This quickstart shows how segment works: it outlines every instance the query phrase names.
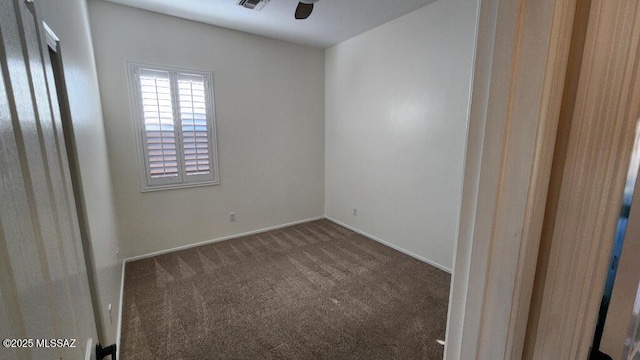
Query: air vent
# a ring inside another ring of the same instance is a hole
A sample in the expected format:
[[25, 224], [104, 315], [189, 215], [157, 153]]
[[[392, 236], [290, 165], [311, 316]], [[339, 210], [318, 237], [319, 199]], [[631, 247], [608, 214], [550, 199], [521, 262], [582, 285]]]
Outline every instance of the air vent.
[[253, 10], [258, 10], [258, 11], [265, 7], [266, 5], [270, 0], [240, 0], [238, 4], [248, 9]]

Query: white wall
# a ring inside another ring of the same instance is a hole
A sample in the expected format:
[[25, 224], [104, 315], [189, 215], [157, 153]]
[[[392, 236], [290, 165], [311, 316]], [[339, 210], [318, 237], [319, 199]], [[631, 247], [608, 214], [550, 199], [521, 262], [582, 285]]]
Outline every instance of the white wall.
[[[88, 239], [90, 243], [85, 243], [85, 253], [94, 266], [93, 279], [94, 300], [99, 310], [98, 318], [100, 341], [104, 344], [115, 342], [116, 338], [118, 305], [120, 292], [121, 264], [114, 253], [118, 247], [118, 242], [112, 189], [97, 75], [88, 19], [86, 0], [57, 0], [55, 1], [40, 1], [44, 21], [49, 25], [60, 39], [64, 69], [68, 90], [69, 102], [78, 153], [78, 159], [82, 182], [86, 207]], [[113, 324], [110, 320], [107, 307], [110, 302], [113, 306]]]
[[[326, 53], [326, 109], [326, 180], [325, 211], [327, 216], [381, 239], [447, 269], [451, 269], [460, 202], [475, 30], [476, 2], [464, 0], [441, 0], [328, 49]], [[358, 208], [358, 216], [352, 214], [352, 208]]]
[[[323, 215], [324, 189], [324, 51], [144, 11], [101, 1], [90, 1], [89, 6], [114, 182], [117, 214], [124, 256], [134, 256]], [[218, 138], [220, 185], [195, 188], [141, 193], [126, 76], [125, 61], [131, 61], [213, 71]], [[229, 212], [237, 213], [237, 222], [229, 222]]]

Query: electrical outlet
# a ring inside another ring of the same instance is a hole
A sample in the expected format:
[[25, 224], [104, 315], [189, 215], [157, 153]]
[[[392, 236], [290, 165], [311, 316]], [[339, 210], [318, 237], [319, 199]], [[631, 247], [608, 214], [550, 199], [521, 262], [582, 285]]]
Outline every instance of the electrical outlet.
[[357, 208], [353, 208], [353, 214], [354, 216], [358, 216], [358, 210]]
[[234, 213], [230, 213], [230, 220], [231, 222], [235, 222], [236, 220], [236, 214]]

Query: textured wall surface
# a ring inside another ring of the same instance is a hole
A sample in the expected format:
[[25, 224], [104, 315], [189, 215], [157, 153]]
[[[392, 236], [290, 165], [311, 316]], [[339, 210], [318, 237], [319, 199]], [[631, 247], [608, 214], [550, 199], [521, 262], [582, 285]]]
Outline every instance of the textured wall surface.
[[[100, 1], [91, 1], [89, 7], [112, 167], [119, 227], [125, 256], [134, 256], [324, 215], [324, 52], [318, 49], [292, 44]], [[213, 71], [217, 127], [220, 185], [141, 193], [126, 70], [127, 61]], [[230, 212], [237, 213], [237, 222], [229, 222]]]
[[[99, 90], [86, 0], [58, 0], [54, 1], [41, 1], [44, 21], [50, 26], [60, 40], [60, 44], [69, 100], [70, 112], [78, 155], [77, 159], [83, 190], [82, 198], [85, 204], [85, 223], [81, 223], [87, 234], [85, 241], [85, 255], [89, 258], [92, 271], [93, 290], [97, 309], [100, 340], [103, 344], [114, 343], [116, 338], [122, 264], [116, 255], [119, 244], [114, 211], [114, 200]], [[108, 304], [112, 304], [112, 319], [108, 312]]]
[[[326, 55], [326, 215], [390, 243], [444, 268], [451, 269], [460, 202], [475, 32], [476, 3], [472, 1], [449, 0], [439, 1], [328, 49]], [[358, 208], [358, 216], [353, 216], [353, 208]]]

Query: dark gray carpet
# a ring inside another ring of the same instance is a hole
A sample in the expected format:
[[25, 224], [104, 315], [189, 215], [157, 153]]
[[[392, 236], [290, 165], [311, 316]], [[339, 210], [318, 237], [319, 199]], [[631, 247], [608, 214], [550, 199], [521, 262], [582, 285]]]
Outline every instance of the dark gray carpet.
[[444, 339], [446, 322], [450, 275], [327, 220], [320, 220], [128, 263], [125, 276], [121, 353], [122, 359], [442, 359], [443, 349], [435, 340]]

